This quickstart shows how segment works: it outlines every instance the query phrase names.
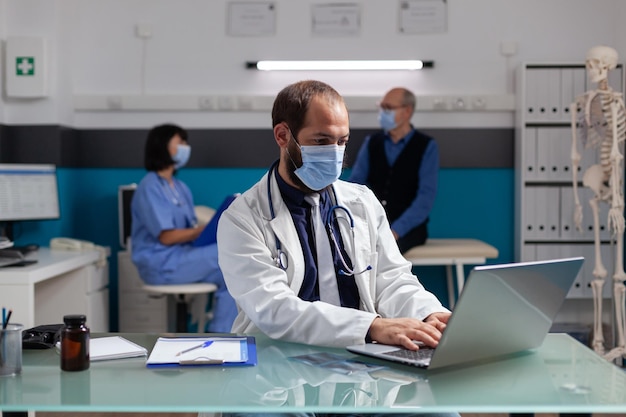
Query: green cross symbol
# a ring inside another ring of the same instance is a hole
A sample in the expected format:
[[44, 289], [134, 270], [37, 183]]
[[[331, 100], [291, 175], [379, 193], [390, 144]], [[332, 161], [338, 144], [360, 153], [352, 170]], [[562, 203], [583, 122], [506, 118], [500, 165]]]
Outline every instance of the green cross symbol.
[[35, 76], [35, 57], [16, 57], [16, 76]]

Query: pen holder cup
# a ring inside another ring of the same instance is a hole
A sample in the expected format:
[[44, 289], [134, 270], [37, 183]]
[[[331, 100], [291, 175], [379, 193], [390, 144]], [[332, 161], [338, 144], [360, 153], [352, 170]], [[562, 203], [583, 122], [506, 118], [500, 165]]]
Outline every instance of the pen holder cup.
[[0, 377], [5, 376], [13, 376], [21, 373], [22, 367], [22, 334], [23, 326], [20, 324], [8, 324], [6, 329], [0, 329]]

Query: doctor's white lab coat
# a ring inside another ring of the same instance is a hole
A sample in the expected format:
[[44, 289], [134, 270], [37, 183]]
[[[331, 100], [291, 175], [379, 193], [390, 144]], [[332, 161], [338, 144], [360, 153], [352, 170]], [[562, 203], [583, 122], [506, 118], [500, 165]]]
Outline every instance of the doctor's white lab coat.
[[[304, 276], [304, 259], [299, 239], [289, 211], [283, 200], [272, 171], [271, 194], [275, 217], [271, 217], [268, 198], [268, 175], [264, 176], [258, 183], [235, 200], [220, 218], [218, 229], [218, 249], [219, 263], [229, 291], [238, 304], [239, 314], [233, 325], [233, 332], [244, 333], [263, 332], [272, 338], [308, 344], [337, 347], [363, 343], [372, 321], [378, 316], [389, 318], [412, 317], [422, 320], [434, 312], [447, 312], [435, 296], [424, 288], [411, 271], [411, 265], [400, 253], [391, 231], [383, 208], [372, 192], [365, 186], [339, 181], [334, 183], [337, 204], [344, 206], [350, 211], [354, 220], [354, 240], [350, 236], [349, 222], [339, 221], [342, 239], [356, 272], [372, 268], [355, 276], [361, 301], [360, 310], [335, 306], [321, 301], [311, 302], [300, 299], [298, 295]], [[286, 271], [276, 264], [277, 249], [275, 236], [279, 239], [287, 260]], [[346, 216], [342, 210], [335, 210], [335, 216]]]

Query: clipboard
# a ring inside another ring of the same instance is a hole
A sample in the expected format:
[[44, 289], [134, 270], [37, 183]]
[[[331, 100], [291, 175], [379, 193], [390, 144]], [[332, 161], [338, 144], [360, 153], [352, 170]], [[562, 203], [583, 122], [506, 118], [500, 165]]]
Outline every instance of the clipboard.
[[192, 246], [197, 247], [209, 245], [213, 244], [217, 242], [217, 228], [218, 222], [223, 212], [226, 210], [239, 194], [234, 194], [226, 197], [218, 208], [208, 224], [204, 228], [199, 237], [192, 242]]
[[190, 366], [253, 366], [257, 364], [257, 354], [255, 337], [249, 336], [216, 336], [214, 337], [162, 337], [158, 338], [146, 362], [148, 368]]

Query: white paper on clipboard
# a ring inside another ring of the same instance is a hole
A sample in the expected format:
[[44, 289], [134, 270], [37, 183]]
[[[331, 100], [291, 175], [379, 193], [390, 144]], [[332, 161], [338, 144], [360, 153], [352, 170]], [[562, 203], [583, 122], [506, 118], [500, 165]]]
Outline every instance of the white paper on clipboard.
[[[195, 337], [187, 338], [167, 338], [161, 337], [157, 341], [147, 361], [147, 365], [168, 364], [172, 364], [183, 363], [193, 361], [222, 361], [225, 363], [241, 363], [248, 361], [247, 337], [224, 338], [220, 337], [213, 337], [199, 338]], [[179, 353], [192, 348], [203, 345], [207, 341], [213, 342], [208, 346], [194, 349], [179, 355]]]

